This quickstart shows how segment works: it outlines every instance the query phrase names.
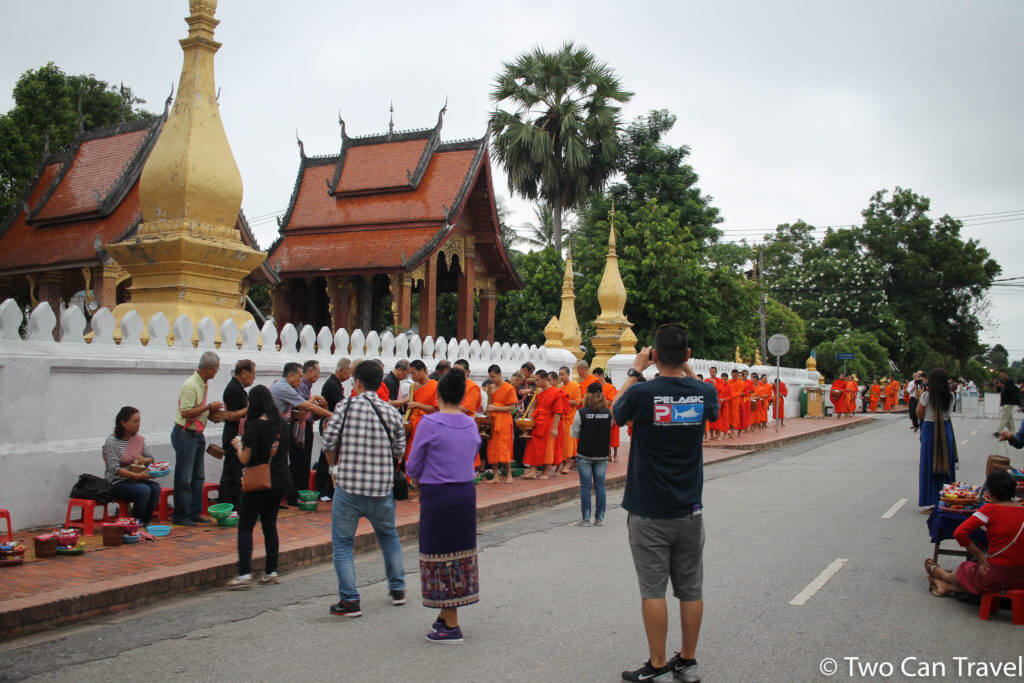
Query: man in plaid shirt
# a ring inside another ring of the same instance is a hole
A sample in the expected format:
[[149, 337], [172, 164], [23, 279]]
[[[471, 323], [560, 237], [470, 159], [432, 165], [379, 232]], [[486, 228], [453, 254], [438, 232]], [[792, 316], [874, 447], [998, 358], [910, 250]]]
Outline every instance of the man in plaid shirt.
[[332, 532], [334, 563], [338, 580], [340, 601], [330, 608], [331, 615], [348, 617], [361, 617], [360, 598], [356, 585], [353, 552], [354, 538], [360, 517], [366, 517], [374, 529], [384, 558], [392, 605], [405, 604], [405, 587], [403, 557], [395, 523], [395, 506], [393, 487], [396, 462], [404, 456], [406, 440], [402, 417], [396, 409], [379, 398], [376, 392], [382, 381], [382, 367], [373, 362], [360, 362], [353, 372], [354, 386], [350, 397], [338, 403], [323, 432], [323, 451], [330, 464], [335, 486], [332, 513]]

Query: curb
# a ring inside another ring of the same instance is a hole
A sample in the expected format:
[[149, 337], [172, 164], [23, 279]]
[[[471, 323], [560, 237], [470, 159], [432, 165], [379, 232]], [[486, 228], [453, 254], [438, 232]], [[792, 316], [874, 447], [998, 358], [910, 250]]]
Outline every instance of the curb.
[[756, 444], [721, 444], [716, 441], [712, 448], [727, 450], [760, 451], [770, 450], [801, 441], [842, 431], [877, 421], [875, 417], [867, 417], [832, 425], [827, 428], [818, 431], [781, 437], [768, 442]]

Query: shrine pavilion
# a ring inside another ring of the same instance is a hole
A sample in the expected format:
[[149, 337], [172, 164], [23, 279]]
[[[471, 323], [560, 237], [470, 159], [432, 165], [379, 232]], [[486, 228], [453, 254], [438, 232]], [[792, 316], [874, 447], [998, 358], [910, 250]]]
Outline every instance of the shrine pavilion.
[[280, 225], [280, 236], [272, 246], [266, 262], [281, 280], [273, 292], [273, 316], [278, 326], [288, 322], [368, 331], [391, 327], [399, 331], [416, 327], [420, 336], [437, 336], [437, 295], [453, 291], [457, 294], [456, 337], [494, 341], [496, 292], [523, 288], [501, 240], [493, 190], [487, 138], [449, 142], [441, 141], [444, 108], [433, 128], [398, 132], [390, 125], [388, 133], [354, 138], [347, 135], [344, 121], [340, 119], [342, 146], [336, 155], [306, 157], [301, 140], [299, 169], [291, 201]]
[[[104, 246], [133, 237], [142, 221], [139, 193], [139, 177], [168, 114], [81, 133], [63, 153], [45, 154], [20, 208], [0, 227], [0, 300], [13, 296], [14, 291], [27, 280], [31, 303], [47, 301], [58, 316], [61, 300], [67, 305], [75, 295], [84, 291], [86, 311], [103, 306], [111, 309], [129, 300], [130, 275], [109, 256]], [[245, 306], [245, 295], [250, 283], [277, 283], [275, 274], [264, 264], [245, 280], [239, 293], [241, 306]], [[259, 249], [242, 212], [234, 225], [246, 245]]]

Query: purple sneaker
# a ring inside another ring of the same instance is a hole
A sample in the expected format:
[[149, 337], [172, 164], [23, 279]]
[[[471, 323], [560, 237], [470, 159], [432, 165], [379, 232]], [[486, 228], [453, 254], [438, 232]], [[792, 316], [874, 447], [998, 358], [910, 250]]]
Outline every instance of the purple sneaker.
[[456, 627], [450, 629], [442, 625], [440, 628], [427, 634], [426, 637], [429, 641], [440, 643], [459, 644], [464, 642], [463, 634], [460, 627]]

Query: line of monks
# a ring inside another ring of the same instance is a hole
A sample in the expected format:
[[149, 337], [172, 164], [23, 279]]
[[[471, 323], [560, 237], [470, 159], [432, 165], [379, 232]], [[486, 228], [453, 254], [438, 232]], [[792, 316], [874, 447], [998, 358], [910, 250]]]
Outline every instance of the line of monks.
[[[856, 412], [859, 384], [856, 375], [846, 375], [840, 374], [830, 387], [829, 398], [837, 418], [850, 417]], [[894, 378], [887, 378], [880, 383], [876, 380], [871, 382], [867, 387], [864, 398], [869, 412], [877, 412], [881, 403], [883, 412], [889, 412], [897, 406], [902, 384]]]
[[[570, 435], [570, 429], [583, 396], [590, 384], [598, 382], [609, 405], [617, 394], [616, 388], [606, 380], [600, 367], [590, 372], [588, 363], [580, 360], [576, 367], [580, 382], [573, 381], [569, 368], [563, 366], [558, 372], [536, 371], [533, 363], [526, 363], [506, 381], [499, 366], [493, 364], [488, 370], [489, 380], [484, 388], [469, 378], [469, 363], [458, 359], [452, 368], [466, 374], [466, 392], [461, 407], [468, 416], [476, 417], [483, 411], [494, 419], [485, 449], [487, 465], [495, 471], [490, 483], [512, 483], [512, 464], [515, 448], [515, 416], [527, 416], [535, 422], [524, 450], [523, 464], [533, 470], [522, 479], [546, 479], [569, 473], [576, 454], [577, 440]], [[383, 382], [377, 393], [381, 398], [406, 411], [406, 421], [408, 426], [406, 458], [411, 448], [416, 429], [423, 416], [437, 410], [437, 380], [431, 378], [423, 361], [415, 360], [408, 363], [408, 372], [412, 379], [411, 396], [399, 399]], [[616, 461], [620, 442], [618, 426], [613, 425], [610, 440], [612, 462]], [[479, 453], [475, 464], [479, 470], [482, 464]], [[487, 406], [483, 407], [483, 391], [487, 393]], [[500, 476], [498, 465], [504, 466], [504, 476]], [[393, 371], [400, 380], [399, 367]]]
[[780, 379], [777, 386], [769, 382], [767, 372], [760, 375], [743, 370], [732, 369], [730, 377], [718, 375], [718, 370], [714, 366], [709, 369], [708, 379], [699, 374], [697, 378], [714, 385], [719, 398], [719, 418], [713, 422], [707, 422], [705, 439], [710, 441], [737, 437], [746, 432], [766, 429], [769, 421], [769, 408], [772, 420], [778, 418], [784, 428], [785, 412], [784, 400], [788, 393], [788, 387]]

